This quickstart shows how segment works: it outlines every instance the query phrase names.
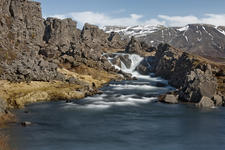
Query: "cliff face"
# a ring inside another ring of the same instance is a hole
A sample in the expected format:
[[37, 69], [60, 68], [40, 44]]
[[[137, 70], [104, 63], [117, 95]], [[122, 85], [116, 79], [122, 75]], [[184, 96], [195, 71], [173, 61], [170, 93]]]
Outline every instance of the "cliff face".
[[[12, 46], [10, 48], [18, 48], [16, 49], [27, 48], [38, 49], [38, 46], [42, 44], [43, 41], [44, 29], [45, 28], [43, 22], [41, 10], [40, 3], [31, 1], [23, 0], [1, 0], [0, 2], [1, 24], [0, 23], [1, 38], [7, 39], [7, 42], [12, 42], [8, 46]], [[5, 49], [9, 48], [5, 45], [1, 44], [2, 48]]]
[[[168, 80], [169, 80], [169, 84], [177, 88], [178, 89], [177, 93], [180, 100], [185, 102], [200, 103], [202, 99], [206, 97], [210, 99], [216, 105], [223, 105], [225, 100], [225, 96], [224, 98], [225, 92], [224, 87], [221, 87], [221, 83], [224, 77], [225, 67], [224, 65], [221, 65], [201, 57], [195, 56], [181, 50], [174, 48], [167, 44], [160, 44], [156, 50], [156, 54], [153, 62], [151, 58], [150, 60], [152, 65], [151, 71], [155, 73], [157, 77], [160, 76]], [[218, 73], [221, 72], [221, 74]]]
[[[86, 24], [82, 30], [77, 29], [77, 23], [71, 19], [63, 19], [49, 18], [45, 20], [42, 17], [40, 3], [26, 0], [0, 0], [0, 82], [2, 86], [0, 89], [1, 93], [0, 94], [1, 99], [7, 100], [10, 105], [23, 105], [22, 99], [27, 99], [27, 101], [33, 102], [37, 100], [65, 99], [80, 98], [86, 95], [96, 92], [95, 88], [97, 88], [114, 78], [117, 78], [116, 71], [102, 54], [111, 50], [124, 48], [127, 43], [125, 40], [121, 40], [119, 34], [108, 34], [101, 30], [96, 26]], [[37, 86], [39, 90], [35, 90], [33, 86]], [[4, 111], [3, 107], [0, 107], [0, 112]], [[21, 88], [18, 87], [21, 81]], [[78, 89], [83, 92], [76, 91]], [[45, 89], [44, 94], [42, 89]]]
[[[53, 18], [49, 18], [45, 20], [42, 17], [40, 3], [26, 0], [1, 0], [0, 11], [0, 33], [1, 31], [0, 40], [0, 78], [16, 82], [21, 81], [35, 81], [64, 80], [61, 74], [57, 72], [57, 65], [61, 66], [65, 64], [70, 68], [84, 64], [90, 67], [96, 67], [100, 69], [115, 71], [108, 62], [105, 57], [101, 57], [104, 50], [115, 49], [121, 49], [125, 47], [126, 41], [121, 41], [117, 34], [113, 35], [107, 34], [96, 26], [94, 26], [86, 23], [82, 31], [76, 28], [77, 23], [71, 19], [66, 19], [62, 20]], [[49, 76], [47, 80], [45, 76]]]

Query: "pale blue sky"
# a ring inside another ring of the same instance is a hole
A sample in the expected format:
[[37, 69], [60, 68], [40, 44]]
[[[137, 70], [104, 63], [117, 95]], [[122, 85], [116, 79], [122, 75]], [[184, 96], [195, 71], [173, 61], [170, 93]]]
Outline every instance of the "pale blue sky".
[[62, 18], [66, 17], [70, 17], [82, 24], [85, 22], [88, 22], [102, 26], [107, 25], [120, 25], [151, 24], [163, 24], [169, 26], [181, 26], [188, 23], [209, 23], [217, 25], [225, 25], [225, 0], [36, 0], [42, 3], [43, 15], [44, 17], [53, 16]]

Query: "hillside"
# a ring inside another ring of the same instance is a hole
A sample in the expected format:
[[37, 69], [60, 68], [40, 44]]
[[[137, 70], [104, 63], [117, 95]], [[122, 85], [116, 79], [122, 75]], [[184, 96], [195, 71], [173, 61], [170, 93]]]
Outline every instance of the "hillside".
[[104, 28], [105, 31], [109, 33], [113, 31], [118, 33], [126, 38], [134, 36], [141, 42], [153, 47], [157, 47], [161, 43], [168, 43], [174, 47], [179, 48], [191, 53], [195, 54], [220, 62], [225, 62], [225, 27], [221, 26], [217, 27], [212, 25], [202, 24], [190, 24], [183, 27], [175, 27], [153, 26], [145, 26], [123, 27], [119, 27], [109, 26]]

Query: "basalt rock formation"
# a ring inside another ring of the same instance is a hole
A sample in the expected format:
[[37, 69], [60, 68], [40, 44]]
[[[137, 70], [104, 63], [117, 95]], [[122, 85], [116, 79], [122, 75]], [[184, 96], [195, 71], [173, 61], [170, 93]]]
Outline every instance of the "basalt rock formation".
[[[34, 102], [37, 100], [52, 99], [64, 99], [81, 98], [86, 95], [90, 95], [95, 92], [97, 88], [115, 78], [122, 78], [116, 74], [119, 72], [111, 65], [103, 54], [109, 51], [117, 51], [125, 48], [128, 42], [120, 38], [119, 34], [115, 33], [108, 34], [94, 25], [85, 24], [82, 30], [77, 28], [77, 23], [71, 19], [61, 19], [51, 18], [43, 19], [42, 16], [40, 3], [27, 0], [0, 0], [0, 83], [2, 84], [0, 96], [5, 100], [13, 107], [13, 105], [23, 105], [24, 99]], [[4, 110], [1, 102], [0, 113]], [[37, 86], [36, 90], [31, 86]], [[127, 75], [123, 73], [125, 78]]]
[[225, 66], [216, 63], [201, 57], [192, 55], [188, 53], [181, 50], [175, 48], [167, 44], [160, 44], [157, 49], [155, 57], [148, 59], [151, 60], [151, 67], [147, 66], [145, 67], [142, 65], [144, 69], [148, 68], [152, 72], [154, 72], [156, 76], [160, 76], [170, 81], [168, 83], [178, 89], [179, 100], [186, 102], [197, 103], [201, 104], [199, 106], [203, 107], [205, 103], [208, 107], [208, 102], [206, 103], [202, 102], [205, 100], [211, 100], [213, 104], [218, 105], [223, 105], [225, 98], [224, 100], [225, 91], [224, 86], [221, 85], [225, 76], [221, 73], [219, 77], [218, 74], [220, 72], [225, 72]]

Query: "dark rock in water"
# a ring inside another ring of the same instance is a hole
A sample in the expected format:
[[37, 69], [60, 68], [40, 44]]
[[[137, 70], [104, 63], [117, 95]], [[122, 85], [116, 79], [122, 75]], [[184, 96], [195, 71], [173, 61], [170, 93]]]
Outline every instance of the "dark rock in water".
[[203, 96], [199, 103], [195, 105], [201, 108], [211, 108], [215, 106], [213, 100], [210, 99], [210, 98]]
[[222, 106], [223, 104], [223, 97], [219, 95], [214, 95], [213, 98], [213, 100], [216, 106]]
[[5, 114], [6, 108], [7, 108], [7, 104], [5, 100], [3, 100], [0, 96], [0, 116], [4, 114]]
[[132, 61], [129, 59], [129, 55], [121, 55], [119, 56], [118, 56], [121, 61], [123, 62], [126, 67], [126, 68], [130, 68], [131, 66]]
[[127, 67], [125, 68], [130, 68], [131, 66], [132, 61], [129, 59], [129, 55], [120, 55], [118, 56], [114, 55], [114, 57], [111, 61], [111, 63], [120, 67], [121, 69], [121, 63], [122, 63]]
[[176, 96], [172, 94], [167, 94], [165, 95], [160, 97], [159, 100], [161, 102], [167, 103], [170, 104], [177, 104], [178, 102], [178, 96]]
[[126, 80], [133, 80], [132, 75], [133, 74], [126, 73], [121, 70], [120, 69], [118, 73], [123, 75]]
[[32, 123], [27, 121], [23, 122], [21, 122], [21, 125], [24, 127], [30, 126]]
[[160, 82], [157, 82], [156, 85], [158, 87], [164, 87], [168, 86], [168, 84]]
[[217, 83], [216, 78], [214, 78], [211, 71], [209, 70], [208, 70], [205, 72], [199, 69], [195, 69], [197, 70], [191, 71], [190, 75], [187, 76], [187, 79], [184, 86], [183, 87], [184, 95], [182, 95], [183, 97], [188, 98], [193, 102], [199, 102], [200, 99], [204, 96], [211, 98], [215, 95], [217, 87]]
[[137, 66], [135, 70], [139, 72], [140, 74], [145, 75], [149, 75], [151, 71], [151, 65], [149, 63], [147, 58], [145, 58], [145, 59], [141, 61], [141, 63]]
[[141, 45], [139, 41], [134, 38], [136, 37], [132, 37], [129, 43], [128, 44], [128, 45], [125, 50], [126, 53], [132, 53], [141, 54], [143, 50], [142, 49]]
[[111, 62], [112, 64], [117, 66], [121, 68], [121, 61], [119, 57], [116, 57], [112, 59]]

